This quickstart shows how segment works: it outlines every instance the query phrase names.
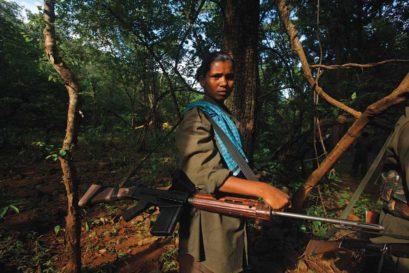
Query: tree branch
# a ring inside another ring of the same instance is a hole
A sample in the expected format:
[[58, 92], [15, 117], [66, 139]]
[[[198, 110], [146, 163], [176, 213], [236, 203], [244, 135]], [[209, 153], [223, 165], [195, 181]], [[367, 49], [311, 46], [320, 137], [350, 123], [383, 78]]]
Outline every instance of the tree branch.
[[409, 63], [409, 60], [403, 59], [390, 59], [388, 60], [380, 61], [380, 62], [364, 64], [352, 63], [348, 63], [340, 65], [321, 65], [323, 64], [310, 65], [310, 68], [320, 68], [324, 69], [333, 70], [341, 68], [347, 69], [352, 68], [369, 68], [385, 64], [392, 63]]
[[297, 31], [295, 25], [290, 21], [289, 16], [288, 9], [286, 5], [285, 0], [277, 0], [277, 4], [279, 11], [280, 16], [289, 36], [292, 49], [296, 52], [299, 57], [301, 62], [304, 75], [310, 85], [314, 90], [318, 94], [323, 98], [329, 103], [335, 106], [357, 118], [361, 117], [361, 113], [338, 101], [333, 98], [326, 93], [316, 82], [311, 72], [309, 64], [303, 48], [299, 40], [297, 35]]
[[[168, 82], [170, 89], [173, 102], [175, 106], [178, 118], [181, 119], [181, 113], [179, 108], [174, 90], [175, 90], [173, 83], [162, 62], [158, 56], [157, 56], [152, 47], [152, 46], [147, 43], [145, 39], [148, 36], [146, 32], [142, 29], [141, 29], [143, 33], [143, 37], [136, 32], [132, 26], [132, 25], [127, 22], [107, 5], [103, 5], [112, 16], [113, 17], [126, 29], [135, 35], [135, 36], [138, 40], [138, 42], [146, 48], [151, 55], [153, 59], [157, 62], [163, 73]], [[182, 78], [183, 79], [184, 78], [180, 75], [179, 71], [176, 70], [176, 74]]]

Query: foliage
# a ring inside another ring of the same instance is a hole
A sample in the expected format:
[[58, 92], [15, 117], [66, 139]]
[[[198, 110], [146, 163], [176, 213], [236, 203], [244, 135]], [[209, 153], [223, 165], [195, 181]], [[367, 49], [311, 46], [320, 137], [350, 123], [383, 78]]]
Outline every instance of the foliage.
[[9, 210], [12, 211], [16, 212], [14, 213], [19, 213], [20, 211], [15, 205], [11, 204], [8, 205], [0, 209], [0, 220], [5, 217], [5, 216]]
[[169, 245], [171, 246], [166, 247], [159, 260], [162, 264], [161, 268], [161, 272], [177, 272], [178, 266], [177, 261], [178, 249], [173, 245]]
[[1, 136], [0, 145], [16, 145], [20, 139], [26, 142], [25, 138], [37, 136], [47, 140], [57, 131], [63, 128], [64, 114], [63, 93], [59, 94], [63, 87], [47, 80], [47, 67], [41, 44], [41, 24], [40, 15], [28, 14], [29, 22], [25, 23], [19, 18], [20, 7], [13, 2], [0, 1], [0, 38], [0, 51], [2, 56], [0, 60], [0, 103], [0, 126], [8, 132]]
[[[213, 2], [187, 1], [157, 0], [148, 2], [144, 1], [107, 2], [70, 0], [57, 3], [58, 18], [56, 24], [61, 54], [80, 82], [80, 106], [81, 112], [79, 137], [86, 140], [86, 145], [100, 139], [103, 146], [109, 137], [121, 134], [134, 145], [134, 150], [147, 149], [157, 145], [163, 124], [176, 125], [177, 118], [175, 105], [170, 92], [175, 92], [180, 109], [190, 101], [197, 98], [198, 94], [188, 91], [196, 83], [192, 79], [200, 56], [209, 49], [222, 48], [222, 18], [219, 5]], [[286, 174], [295, 174], [290, 180], [307, 176], [315, 166], [305, 162], [314, 156], [312, 134], [312, 119], [314, 115], [324, 119], [334, 119], [341, 113], [324, 102], [312, 108], [311, 90], [307, 85], [297, 59], [289, 47], [288, 37], [281, 27], [273, 1], [261, 1], [260, 62], [260, 89], [258, 102], [257, 137], [255, 163], [260, 169], [279, 174], [279, 181]], [[320, 4], [320, 42], [324, 53], [320, 61], [315, 20], [316, 2], [307, 0], [297, 4], [292, 3], [294, 11], [293, 19], [299, 28], [304, 47], [314, 63], [372, 62], [389, 58], [407, 58], [408, 29], [407, 6], [401, 4], [358, 2], [350, 1], [341, 7], [331, 1]], [[4, 90], [0, 98], [1, 111], [0, 122], [16, 131], [24, 124], [29, 124], [33, 128], [41, 128], [36, 139], [49, 143], [55, 132], [63, 132], [64, 124], [63, 107], [66, 96], [55, 73], [50, 67], [42, 53], [41, 36], [41, 15], [29, 14], [27, 23], [18, 18], [19, 6], [6, 2], [1, 2], [5, 28], [2, 28], [6, 43], [2, 43], [4, 73], [8, 75], [7, 82], [0, 80], [0, 88]], [[407, 70], [404, 65], [390, 64], [375, 69], [326, 71], [321, 77], [320, 84], [334, 97], [359, 110], [392, 89]], [[17, 134], [6, 134], [7, 139], [0, 139], [3, 144], [13, 142]], [[13, 54], [16, 47], [25, 50], [26, 54]], [[17, 83], [30, 87], [21, 89]]]
[[[312, 99], [311, 88], [307, 87], [298, 61], [292, 53], [287, 36], [283, 32], [279, 19], [275, 10], [273, 1], [262, 1], [261, 23], [262, 31], [260, 39], [261, 58], [260, 77], [260, 120], [256, 121], [259, 129], [257, 140], [258, 149], [262, 150], [267, 148], [271, 150], [271, 161], [279, 159], [286, 173], [307, 176], [315, 167], [306, 164], [306, 159], [314, 158], [312, 128], [313, 115], [323, 120], [335, 120], [341, 111], [322, 101], [314, 109]], [[341, 64], [350, 62], [361, 63], [369, 63], [389, 59], [409, 59], [408, 51], [402, 52], [402, 41], [409, 45], [407, 31], [409, 25], [408, 6], [399, 1], [393, 4], [385, 1], [371, 2], [346, 1], [341, 4], [336, 1], [319, 2], [319, 23], [317, 27], [317, 2], [307, 0], [296, 3], [289, 1], [292, 11], [291, 18], [296, 25], [304, 48], [311, 64]], [[329, 95], [360, 111], [370, 104], [393, 90], [407, 72], [408, 64], [399, 64], [395, 63], [367, 69], [343, 69], [322, 71], [319, 83]], [[396, 118], [396, 112], [401, 113], [401, 109], [396, 108], [383, 116], [392, 124]], [[334, 135], [333, 128], [327, 126], [322, 128], [323, 134]], [[374, 127], [379, 135], [385, 135], [384, 130]], [[328, 143], [326, 148], [330, 148], [336, 143]], [[344, 124], [344, 132], [349, 124]], [[334, 141], [341, 137], [335, 136]]]
[[0, 222], [8, 215], [14, 214], [18, 214], [22, 211], [31, 206], [31, 202], [25, 199], [15, 198], [13, 198], [7, 195], [5, 191], [0, 191]]
[[[308, 231], [314, 235], [315, 236], [320, 237], [324, 237], [329, 229], [329, 225], [320, 221], [312, 221], [308, 224], [306, 224], [301, 227], [303, 231]], [[310, 206], [307, 210], [307, 214], [313, 216], [318, 216], [322, 217], [324, 214], [324, 210], [322, 206]]]
[[41, 141], [36, 141], [31, 144], [35, 147], [37, 147], [45, 152], [48, 155], [44, 158], [46, 159], [50, 159], [54, 161], [57, 161], [59, 157], [63, 158], [68, 156], [68, 151], [64, 149], [55, 149], [53, 144], [47, 144]]
[[[330, 182], [323, 185], [320, 190], [322, 199], [316, 194], [312, 194], [306, 211], [308, 215], [324, 217], [338, 218], [340, 213], [347, 206], [352, 194], [350, 188], [340, 188], [342, 181], [337, 179], [338, 180], [330, 180]], [[381, 211], [382, 203], [376, 196], [375, 198], [367, 194], [362, 194], [356, 203], [352, 212], [353, 214], [364, 222], [365, 220], [365, 215], [366, 211], [372, 211], [377, 212]], [[315, 236], [321, 237], [325, 236], [331, 225], [317, 221], [303, 223], [300, 227], [303, 232], [311, 233]]]
[[37, 234], [33, 232], [23, 235], [17, 235], [3, 230], [0, 234], [0, 262], [6, 262], [6, 264], [12, 268], [15, 268], [16, 272], [35, 272], [38, 270], [42, 272], [52, 273], [53, 272], [59, 272], [55, 269], [54, 262], [57, 257], [52, 254], [51, 250], [45, 247], [41, 237]]
[[60, 225], [56, 225], [55, 227], [54, 225], [54, 232], [57, 237], [60, 232], [61, 230], [62, 229]]

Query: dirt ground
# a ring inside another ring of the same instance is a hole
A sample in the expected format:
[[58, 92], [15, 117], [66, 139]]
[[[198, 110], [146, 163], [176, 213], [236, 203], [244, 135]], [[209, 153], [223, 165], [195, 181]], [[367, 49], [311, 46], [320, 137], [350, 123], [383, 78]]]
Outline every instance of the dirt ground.
[[[16, 154], [20, 151], [11, 149], [1, 155], [0, 198], [0, 209], [11, 204], [18, 208], [18, 212], [10, 207], [1, 219], [0, 228], [0, 272], [62, 272], [65, 263], [64, 242], [65, 192], [58, 163], [40, 157], [29, 160], [15, 160]], [[82, 261], [84, 272], [177, 272], [177, 264], [176, 260], [178, 240], [176, 235], [172, 237], [154, 237], [149, 234], [150, 225], [158, 213], [158, 209], [138, 216], [126, 223], [119, 215], [134, 203], [122, 201], [114, 204], [101, 204], [82, 210]], [[352, 253], [339, 253], [325, 256], [303, 257], [302, 254], [311, 236], [302, 232], [296, 222], [283, 219], [278, 219], [269, 223], [250, 222], [250, 262], [254, 273], [262, 272], [357, 272], [361, 262]], [[110, 168], [108, 160], [103, 158], [92, 164], [80, 156], [75, 162], [81, 181], [80, 191], [84, 192], [88, 185], [95, 182], [104, 181], [118, 182], [122, 177]], [[346, 182], [352, 188], [357, 184], [356, 179], [349, 177]], [[346, 233], [336, 233], [339, 238]], [[162, 182], [170, 179], [170, 177], [164, 177]]]

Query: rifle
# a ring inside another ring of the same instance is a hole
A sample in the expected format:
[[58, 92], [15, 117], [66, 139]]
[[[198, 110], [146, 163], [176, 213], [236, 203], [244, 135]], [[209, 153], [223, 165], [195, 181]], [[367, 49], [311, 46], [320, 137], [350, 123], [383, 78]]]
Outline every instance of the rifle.
[[391, 243], [377, 244], [366, 241], [356, 239], [344, 238], [345, 239], [334, 241], [310, 240], [304, 252], [304, 255], [315, 255], [338, 251], [347, 250], [358, 250], [364, 253], [379, 253], [381, 256], [379, 260], [377, 272], [379, 273], [382, 271], [384, 260], [386, 255], [393, 255], [393, 256], [409, 258], [409, 243]]
[[273, 210], [265, 203], [257, 200], [237, 197], [227, 196], [216, 198], [212, 195], [201, 193], [195, 193], [177, 190], [165, 190], [137, 187], [121, 188], [117, 189], [110, 187], [103, 187], [99, 185], [93, 184], [82, 197], [79, 202], [79, 206], [83, 207], [88, 204], [93, 204], [118, 200], [130, 199], [139, 200], [136, 206], [129, 209], [123, 214], [123, 218], [128, 221], [135, 217], [150, 207], [155, 206], [159, 207], [160, 212], [156, 221], [152, 226], [150, 231], [152, 235], [161, 236], [167, 236], [172, 234], [183, 210], [188, 205], [198, 209], [236, 217], [259, 219], [268, 221], [274, 216], [280, 216], [315, 221], [320, 221], [333, 224], [336, 224], [345, 229], [360, 229], [375, 232], [379, 232], [383, 230], [383, 226], [375, 224], [368, 224], [354, 221], [339, 219], [319, 217]]
[[386, 252], [389, 254], [400, 257], [409, 257], [409, 243], [389, 243], [379, 244], [371, 243], [367, 241], [355, 239], [346, 238], [340, 240], [332, 241], [310, 240], [305, 250], [304, 255], [316, 255], [323, 254], [336, 251], [347, 250], [363, 250], [371, 252], [376, 252], [381, 253]]

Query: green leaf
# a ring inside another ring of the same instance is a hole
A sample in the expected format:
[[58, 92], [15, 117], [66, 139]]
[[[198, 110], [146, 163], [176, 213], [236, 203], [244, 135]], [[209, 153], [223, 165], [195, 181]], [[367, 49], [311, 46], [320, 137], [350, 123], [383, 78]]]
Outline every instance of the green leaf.
[[63, 149], [61, 149], [59, 150], [59, 154], [61, 157], [65, 157], [67, 154], [67, 150]]
[[20, 211], [17, 207], [11, 204], [11, 205], [8, 206], [15, 211], [17, 213], [21, 212]]
[[24, 36], [24, 41], [27, 43], [31, 42], [32, 40], [30, 37], [26, 36]]
[[87, 221], [85, 224], [85, 230], [88, 232], [90, 229]]
[[3, 218], [6, 214], [8, 210], [9, 206], [5, 206], [7, 207], [3, 207], [0, 211], [0, 218]]
[[56, 154], [52, 154], [48, 155], [45, 159], [52, 159], [53, 161], [57, 161], [58, 159], [58, 155]]
[[313, 221], [312, 223], [315, 228], [318, 229], [320, 226], [321, 228], [322, 223], [319, 221]]
[[39, 147], [44, 147], [45, 145], [46, 144], [42, 141], [35, 141], [31, 143], [33, 144], [31, 145]]
[[357, 98], [357, 95], [355, 91], [351, 96], [351, 99], [354, 100]]
[[60, 231], [61, 229], [61, 226], [60, 225], [56, 225], [54, 228], [54, 232], [57, 236]]

